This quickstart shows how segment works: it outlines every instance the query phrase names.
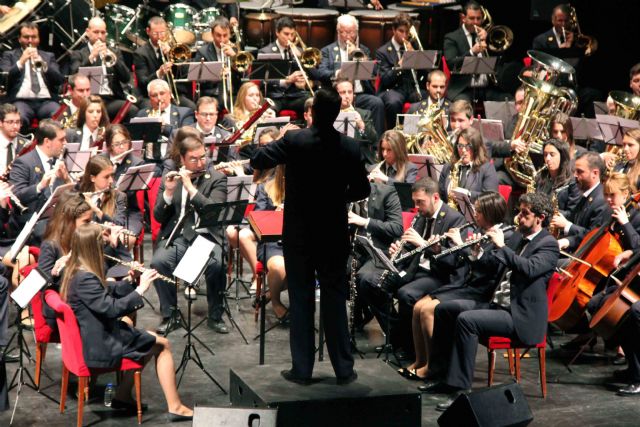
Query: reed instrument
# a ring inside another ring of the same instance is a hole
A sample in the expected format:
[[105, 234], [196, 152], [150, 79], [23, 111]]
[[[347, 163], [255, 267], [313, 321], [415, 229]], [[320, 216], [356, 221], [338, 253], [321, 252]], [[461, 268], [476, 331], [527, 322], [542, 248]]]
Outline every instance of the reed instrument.
[[[434, 241], [427, 244], [421, 245], [417, 247], [410, 251], [406, 252], [401, 256], [394, 260], [394, 264], [397, 264], [410, 257], [417, 254], [422, 253], [433, 246], [444, 243], [449, 237], [444, 235]], [[476, 224], [473, 222], [468, 222], [460, 226], [453, 227], [461, 230], [470, 226], [474, 226]], [[436, 260], [440, 258], [438, 253], [432, 257]]]
[[221, 142], [215, 145], [221, 146], [230, 145], [235, 143], [244, 133], [248, 131], [251, 126], [258, 120], [259, 120], [266, 110], [272, 107], [274, 102], [267, 98], [266, 98], [264, 103], [253, 113], [251, 117], [244, 122], [237, 130], [228, 136]]
[[[456, 253], [468, 247], [488, 241], [490, 238], [488, 235], [484, 234], [478, 238], [468, 240], [461, 244], [444, 250], [437, 254], [433, 256], [433, 259], [436, 260], [451, 254]], [[514, 225], [511, 225], [499, 228], [504, 232], [510, 231], [515, 229], [517, 227]]]
[[[118, 258], [105, 254], [104, 255], [105, 258], [113, 261], [121, 265], [128, 267], [132, 270], [141, 273], [143, 273], [149, 269], [139, 265], [137, 263], [124, 261]], [[175, 283], [175, 280], [165, 276], [158, 273], [157, 276], [158, 279], [165, 281], [169, 283]]]
[[0, 194], [2, 194], [10, 199], [12, 207], [18, 208], [20, 210], [20, 214], [24, 213], [29, 207], [24, 206], [21, 202], [13, 192], [12, 188], [9, 184], [3, 183], [0, 187]]
[[[392, 255], [389, 259], [393, 264], [397, 258], [401, 256], [401, 252], [403, 251], [405, 243], [407, 243], [403, 240], [400, 240], [400, 242], [396, 252]], [[377, 284], [377, 288], [382, 288], [391, 270], [384, 270], [381, 274]], [[413, 219], [409, 227], [409, 228], [413, 228], [416, 222], [420, 215], [416, 214]]]
[[456, 199], [453, 193], [453, 189], [459, 187], [459, 174], [460, 166], [462, 166], [462, 159], [460, 159], [452, 166], [450, 174], [450, 180], [448, 188], [448, 206], [455, 210], [459, 210], [458, 204]]

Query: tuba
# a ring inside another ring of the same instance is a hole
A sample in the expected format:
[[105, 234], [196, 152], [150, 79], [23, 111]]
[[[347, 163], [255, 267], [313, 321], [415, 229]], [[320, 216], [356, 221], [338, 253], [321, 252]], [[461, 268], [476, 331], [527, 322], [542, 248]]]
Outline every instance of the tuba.
[[623, 118], [633, 120], [640, 120], [640, 97], [623, 91], [611, 91], [609, 94], [614, 103], [615, 107], [613, 115]]

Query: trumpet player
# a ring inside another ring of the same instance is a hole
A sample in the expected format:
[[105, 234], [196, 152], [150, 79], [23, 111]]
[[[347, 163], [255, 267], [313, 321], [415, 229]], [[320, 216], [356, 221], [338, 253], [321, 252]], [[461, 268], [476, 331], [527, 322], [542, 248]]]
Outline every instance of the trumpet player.
[[6, 100], [17, 107], [22, 121], [22, 129], [26, 130], [34, 118], [41, 119], [50, 118], [60, 106], [53, 99], [57, 94], [59, 85], [63, 84], [64, 78], [55, 59], [54, 54], [39, 49], [39, 29], [35, 23], [28, 22], [20, 25], [18, 40], [20, 47], [12, 50], [4, 51], [0, 59], [0, 71], [8, 73], [7, 90]]
[[[131, 73], [129, 68], [125, 63], [121, 53], [116, 47], [109, 45], [107, 38], [107, 27], [105, 21], [99, 17], [94, 17], [89, 20], [85, 35], [87, 42], [82, 48], [72, 51], [70, 57], [70, 72], [73, 74], [77, 73], [80, 67], [101, 66], [104, 74], [98, 94], [104, 99], [110, 119], [113, 119], [126, 101], [124, 89], [130, 85]], [[128, 116], [124, 121], [128, 122], [130, 118], [134, 117], [138, 110], [133, 104], [128, 111]]]
[[390, 41], [378, 48], [376, 52], [376, 60], [380, 67], [379, 71], [381, 80], [378, 95], [384, 102], [387, 127], [391, 127], [396, 121], [396, 116], [402, 112], [404, 102], [416, 102], [424, 98], [424, 92], [420, 87], [421, 73], [411, 73], [412, 70], [402, 70], [397, 67], [402, 67], [403, 55], [408, 50], [415, 50], [408, 38], [410, 29], [412, 25], [412, 21], [409, 15], [405, 13], [399, 13], [392, 22], [393, 35]]
[[[367, 59], [371, 58], [369, 49], [364, 45], [359, 43], [359, 28], [357, 19], [351, 15], [345, 14], [338, 17], [336, 31], [338, 40], [321, 49], [322, 59], [316, 73], [316, 78], [325, 85], [330, 85], [331, 81], [338, 78], [342, 62], [352, 60], [359, 55]], [[379, 97], [375, 96], [375, 89], [370, 80], [356, 80], [354, 82], [355, 107], [371, 111], [372, 121], [378, 136], [385, 131], [384, 116], [384, 103]]]
[[3, 173], [24, 147], [30, 143], [30, 140], [19, 133], [21, 125], [20, 113], [14, 105], [8, 104], [0, 104], [0, 171]]
[[371, 165], [375, 164], [376, 148], [376, 143], [378, 139], [378, 135], [372, 123], [372, 116], [371, 111], [354, 107], [355, 100], [354, 85], [352, 81], [344, 78], [338, 78], [335, 83], [334, 86], [341, 98], [341, 112], [350, 111], [354, 112], [356, 116], [355, 125], [355, 139], [359, 142], [362, 157], [366, 164]]

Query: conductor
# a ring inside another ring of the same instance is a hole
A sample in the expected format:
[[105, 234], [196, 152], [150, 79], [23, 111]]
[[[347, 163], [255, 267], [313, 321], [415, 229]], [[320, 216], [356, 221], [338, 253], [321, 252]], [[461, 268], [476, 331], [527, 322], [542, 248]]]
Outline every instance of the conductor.
[[287, 132], [284, 137], [258, 149], [251, 160], [253, 169], [268, 169], [280, 164], [286, 164], [285, 192], [287, 196], [284, 210], [283, 249], [289, 289], [291, 327], [290, 332], [290, 345], [292, 357], [292, 369], [280, 372], [287, 381], [310, 385], [314, 362], [314, 301], [315, 279], [319, 282], [321, 293], [321, 308], [328, 351], [338, 384], [348, 384], [357, 378], [350, 349], [347, 321], [346, 302], [348, 293], [346, 267], [349, 248], [349, 238], [347, 218], [347, 203], [368, 197], [370, 190], [366, 170], [360, 160], [360, 151], [356, 141], [337, 132], [332, 125], [340, 112], [341, 98], [334, 89], [322, 89], [316, 92], [312, 108], [313, 125], [309, 128]]

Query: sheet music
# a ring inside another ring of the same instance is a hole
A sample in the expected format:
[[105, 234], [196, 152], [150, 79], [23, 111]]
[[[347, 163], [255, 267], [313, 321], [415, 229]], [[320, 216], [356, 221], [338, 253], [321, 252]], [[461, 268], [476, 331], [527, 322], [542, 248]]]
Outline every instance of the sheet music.
[[41, 290], [45, 286], [48, 281], [46, 277], [36, 268], [33, 268], [29, 274], [11, 294], [11, 298], [22, 308], [26, 308], [37, 292]]
[[216, 244], [200, 235], [198, 235], [191, 246], [187, 250], [174, 271], [173, 275], [187, 283], [193, 285], [205, 269], [215, 245]]

